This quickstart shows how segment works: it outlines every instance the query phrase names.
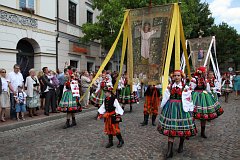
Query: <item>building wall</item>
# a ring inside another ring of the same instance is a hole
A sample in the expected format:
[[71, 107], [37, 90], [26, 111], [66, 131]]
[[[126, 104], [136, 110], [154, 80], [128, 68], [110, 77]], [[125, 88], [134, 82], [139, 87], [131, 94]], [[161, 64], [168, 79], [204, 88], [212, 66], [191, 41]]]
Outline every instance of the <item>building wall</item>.
[[[82, 25], [87, 22], [87, 11], [89, 11], [93, 13], [93, 22], [96, 22], [97, 18], [96, 17], [101, 13], [97, 10], [93, 10], [92, 3], [90, 0], [69, 0], [72, 2], [76, 4], [77, 4], [76, 9], [76, 14], [77, 18], [76, 21], [76, 25], [69, 23], [69, 19], [68, 15], [69, 11], [68, 8], [69, 2], [70, 1], [67, 0], [63, 1], [59, 1], [59, 10], [60, 10], [59, 14], [60, 22], [59, 27], [60, 31], [59, 46], [59, 68], [62, 70], [66, 61], [70, 64], [70, 60], [78, 61], [78, 70], [87, 70], [88, 63], [92, 64], [92, 68], [88, 70], [96, 71], [96, 67], [100, 66], [104, 59], [100, 58], [102, 51], [99, 41], [89, 43], [89, 44], [85, 45], [85, 46], [88, 50], [87, 54], [85, 53], [72, 53], [71, 46], [71, 42], [79, 43], [79, 40], [83, 35], [81, 28]], [[112, 60], [112, 69], [115, 70], [115, 64]]]
[[0, 4], [5, 6], [9, 6], [8, 7], [17, 9], [17, 2], [19, 1], [15, 0], [0, 0]]
[[[11, 0], [7, 1], [0, 0], [0, 13], [3, 15], [17, 16], [15, 17], [17, 20], [24, 19], [35, 19], [37, 22], [37, 26], [27, 25], [15, 22], [10, 20], [12, 18], [0, 19], [0, 68], [6, 68], [8, 72], [12, 70], [13, 65], [17, 63], [17, 56], [18, 52], [17, 47], [18, 42], [23, 39], [27, 40], [32, 46], [34, 50], [34, 66], [37, 70], [41, 70], [42, 66], [49, 66], [49, 68], [55, 70], [56, 66], [56, 49], [55, 45], [56, 37], [56, 21], [48, 18], [55, 18], [54, 13], [55, 15], [55, 3], [48, 3], [49, 7], [53, 9], [50, 11], [42, 11], [43, 14], [40, 16], [23, 12], [16, 7], [19, 2]], [[46, 5], [48, 1], [44, 0], [39, 3], [40, 10], [42, 5]], [[42, 17], [46, 15], [48, 17]], [[39, 13], [41, 14], [41, 10]]]

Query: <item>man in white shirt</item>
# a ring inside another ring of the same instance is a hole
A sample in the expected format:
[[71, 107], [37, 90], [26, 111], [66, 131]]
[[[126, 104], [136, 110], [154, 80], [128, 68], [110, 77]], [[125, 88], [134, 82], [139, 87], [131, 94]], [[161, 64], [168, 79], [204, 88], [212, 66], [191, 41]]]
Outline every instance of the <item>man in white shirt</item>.
[[18, 88], [18, 86], [22, 86], [24, 89], [24, 80], [22, 74], [20, 72], [20, 65], [16, 64], [15, 64], [13, 68], [15, 70], [9, 73], [7, 78], [8, 78], [11, 84], [14, 91], [10, 91], [10, 106], [11, 104], [10, 113], [10, 117], [11, 119], [15, 119], [16, 118], [15, 103], [14, 94], [15, 96]]

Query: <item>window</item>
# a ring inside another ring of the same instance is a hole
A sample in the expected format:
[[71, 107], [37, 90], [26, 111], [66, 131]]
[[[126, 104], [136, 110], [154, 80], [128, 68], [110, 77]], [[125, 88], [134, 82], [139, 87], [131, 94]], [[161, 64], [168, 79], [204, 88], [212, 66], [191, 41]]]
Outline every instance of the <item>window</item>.
[[21, 8], [25, 8], [26, 6], [26, 0], [20, 0], [19, 3], [20, 3], [19, 6]]
[[74, 68], [78, 68], [78, 61], [70, 60], [70, 66], [72, 66]]
[[92, 72], [93, 70], [93, 65], [95, 65], [91, 62], [87, 62], [87, 68], [88, 72]]
[[28, 0], [28, 8], [34, 9], [34, 0]]
[[73, 24], [76, 24], [76, 4], [70, 1], [69, 2], [69, 22]]
[[19, 0], [19, 5], [20, 9], [25, 8], [29, 8], [34, 9], [34, 0]]
[[87, 23], [93, 23], [93, 13], [89, 11], [87, 11]]

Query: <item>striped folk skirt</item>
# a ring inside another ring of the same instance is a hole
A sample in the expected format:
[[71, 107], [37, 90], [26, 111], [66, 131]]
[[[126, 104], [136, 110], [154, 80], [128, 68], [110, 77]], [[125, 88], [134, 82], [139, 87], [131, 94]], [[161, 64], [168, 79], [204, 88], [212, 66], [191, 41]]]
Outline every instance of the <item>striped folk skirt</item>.
[[105, 97], [105, 95], [103, 89], [99, 89], [97, 92], [93, 93], [92, 94], [90, 98], [90, 100], [95, 107], [99, 107], [103, 104]]
[[185, 112], [183, 109], [181, 100], [169, 100], [164, 106], [160, 115], [158, 129], [159, 133], [170, 137], [188, 137], [195, 136], [197, 132], [197, 131], [193, 118], [189, 112]]
[[219, 103], [214, 97], [211, 93], [205, 92], [205, 93], [201, 91], [195, 91], [191, 93], [193, 94], [192, 95], [193, 103], [195, 107], [194, 108], [193, 115], [195, 119], [208, 120], [212, 120], [223, 114], [223, 112], [224, 112]]
[[119, 100], [118, 98], [119, 103], [125, 104], [129, 104], [136, 103], [139, 101], [138, 98], [137, 94], [136, 92], [132, 93], [131, 94], [131, 90], [130, 85], [125, 86], [127, 87], [122, 88], [119, 95]]
[[68, 90], [64, 92], [58, 107], [58, 110], [62, 112], [66, 112], [73, 113], [77, 112], [82, 111], [82, 109], [78, 102], [77, 103], [77, 98], [75, 97], [73, 97], [73, 95], [71, 91], [72, 90]]

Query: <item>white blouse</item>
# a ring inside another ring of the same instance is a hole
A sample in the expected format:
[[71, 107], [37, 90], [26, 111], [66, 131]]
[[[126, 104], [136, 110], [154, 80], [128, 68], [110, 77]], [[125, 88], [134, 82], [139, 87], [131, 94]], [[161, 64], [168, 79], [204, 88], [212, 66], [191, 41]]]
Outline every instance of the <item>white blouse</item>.
[[3, 77], [1, 77], [2, 85], [2, 89], [1, 87], [2, 91], [7, 92], [8, 90], [8, 86], [9, 80]]
[[[25, 87], [27, 87], [26, 93], [28, 97], [33, 97], [34, 86], [33, 85], [37, 83], [30, 77], [32, 76], [28, 76], [26, 79]], [[40, 84], [37, 77], [36, 76], [34, 77], [39, 85], [40, 85]]]
[[[186, 85], [185, 84], [185, 88], [182, 84], [182, 82], [178, 84], [174, 83], [172, 86], [172, 88], [178, 87], [182, 89], [184, 87], [184, 91], [182, 93], [182, 102], [183, 110], [186, 112], [193, 111], [194, 107], [191, 94], [192, 90], [190, 90], [190, 88]], [[170, 97], [170, 89], [169, 91], [170, 84], [169, 87], [165, 90], [163, 98], [161, 104], [161, 108], [165, 106], [165, 104], [169, 101]]]
[[[124, 111], [120, 105], [117, 99], [115, 99], [114, 104], [116, 114], [123, 115]], [[104, 114], [106, 111], [105, 107], [105, 103], [103, 101], [103, 103], [99, 109], [98, 110], [99, 114]]]

